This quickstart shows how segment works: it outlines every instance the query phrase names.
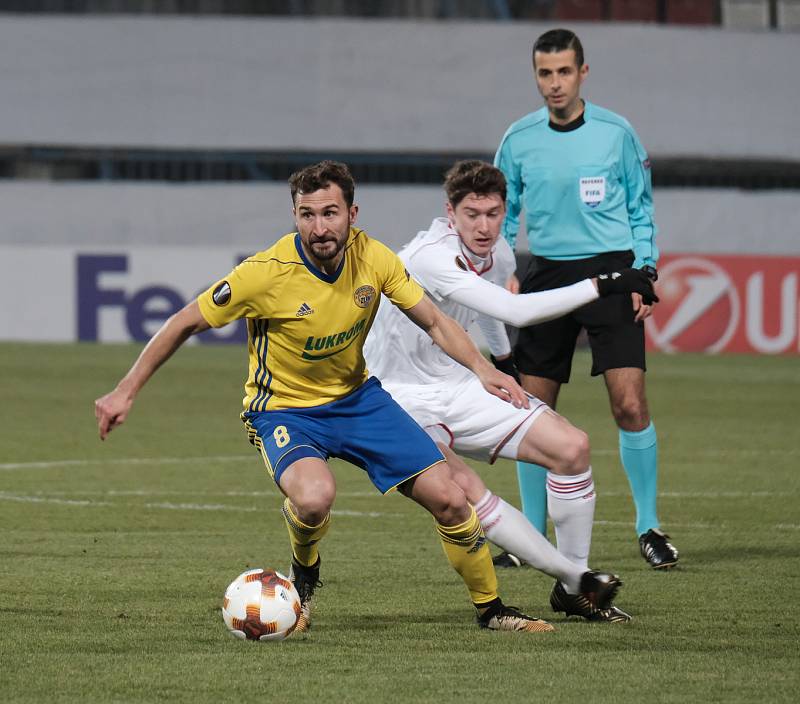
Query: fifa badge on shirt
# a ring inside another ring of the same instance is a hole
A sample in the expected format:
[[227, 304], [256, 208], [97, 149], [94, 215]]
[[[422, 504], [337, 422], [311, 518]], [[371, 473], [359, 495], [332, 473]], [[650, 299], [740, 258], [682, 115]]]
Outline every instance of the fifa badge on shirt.
[[590, 207], [595, 208], [604, 200], [606, 192], [606, 181], [605, 177], [581, 177], [579, 180], [580, 194], [581, 200]]

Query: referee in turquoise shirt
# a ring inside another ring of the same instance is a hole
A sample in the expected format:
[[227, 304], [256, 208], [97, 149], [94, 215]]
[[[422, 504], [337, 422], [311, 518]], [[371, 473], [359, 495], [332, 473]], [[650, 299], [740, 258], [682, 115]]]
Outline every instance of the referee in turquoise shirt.
[[[658, 250], [655, 244], [650, 162], [632, 126], [623, 117], [580, 98], [580, 90], [589, 70], [579, 38], [567, 29], [548, 30], [535, 41], [532, 54], [535, 79], [546, 106], [511, 124], [503, 138], [494, 161], [508, 179], [507, 213], [503, 233], [514, 248], [522, 210], [525, 214], [528, 240], [533, 259], [518, 289], [527, 293], [571, 284], [585, 278], [631, 266], [642, 268], [655, 280]], [[643, 303], [638, 293], [631, 296], [615, 295], [590, 303], [565, 317], [522, 329], [512, 355], [525, 389], [555, 408], [560, 386], [569, 380], [576, 340], [581, 329], [586, 329], [592, 352], [592, 375], [604, 375], [612, 411], [619, 430], [620, 457], [631, 487], [636, 510], [636, 527], [641, 554], [654, 569], [672, 568], [678, 561], [678, 553], [661, 530], [657, 514], [657, 435], [647, 404], [644, 379], [645, 363], [644, 319], [650, 315], [652, 307]], [[547, 487], [545, 467], [519, 462], [518, 473], [523, 509], [527, 517], [544, 533], [546, 528]], [[515, 557], [503, 553], [495, 558], [495, 564], [509, 566], [519, 564]], [[499, 360], [497, 366], [511, 368], [512, 359]]]

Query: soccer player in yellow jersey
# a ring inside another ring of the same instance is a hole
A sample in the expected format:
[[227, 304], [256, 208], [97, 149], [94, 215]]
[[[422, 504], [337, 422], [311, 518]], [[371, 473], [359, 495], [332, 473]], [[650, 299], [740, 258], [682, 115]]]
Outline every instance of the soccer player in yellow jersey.
[[432, 513], [447, 559], [464, 581], [477, 612], [478, 625], [494, 630], [552, 631], [552, 626], [501, 603], [487, 542], [477, 517], [435, 444], [367, 371], [361, 350], [383, 294], [399, 307], [451, 357], [474, 372], [488, 392], [522, 408], [529, 401], [513, 378], [495, 369], [479, 352], [463, 329], [434, 305], [390, 250], [354, 226], [358, 208], [353, 202], [355, 184], [345, 164], [325, 161], [295, 173], [289, 180], [297, 232], [284, 236], [274, 246], [251, 257], [165, 322], [115, 389], [94, 403], [101, 440], [125, 420], [136, 396], [148, 379], [191, 335], [246, 317], [248, 325], [250, 362], [242, 418], [273, 479], [286, 497], [282, 508], [292, 548], [291, 577], [301, 597], [302, 611], [297, 630], [309, 628], [313, 593], [319, 584], [319, 542], [328, 531], [336, 486], [327, 458], [340, 457], [362, 468], [382, 494], [396, 489]]

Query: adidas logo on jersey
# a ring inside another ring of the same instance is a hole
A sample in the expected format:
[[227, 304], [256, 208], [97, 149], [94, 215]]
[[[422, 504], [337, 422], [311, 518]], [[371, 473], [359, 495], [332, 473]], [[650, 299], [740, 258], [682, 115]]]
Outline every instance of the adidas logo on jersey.
[[302, 317], [314, 313], [314, 310], [306, 303], [304, 301], [296, 313], [296, 317]]

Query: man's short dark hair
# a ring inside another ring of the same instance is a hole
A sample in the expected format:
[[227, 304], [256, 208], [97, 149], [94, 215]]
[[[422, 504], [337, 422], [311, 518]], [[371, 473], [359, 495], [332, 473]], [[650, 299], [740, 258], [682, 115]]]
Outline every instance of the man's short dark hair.
[[444, 186], [450, 206], [456, 207], [467, 195], [473, 193], [480, 196], [487, 196], [493, 194], [499, 194], [505, 203], [507, 190], [505, 177], [501, 171], [487, 162], [476, 160], [464, 160], [456, 163], [449, 169], [445, 177]]
[[348, 207], [352, 206], [354, 198], [355, 183], [347, 164], [330, 160], [326, 160], [306, 167], [292, 174], [288, 179], [293, 204], [295, 203], [297, 193], [306, 194], [329, 187], [331, 183], [338, 185], [342, 191], [346, 203]]
[[549, 53], [554, 53], [573, 49], [575, 53], [576, 63], [579, 69], [584, 63], [584, 51], [581, 42], [575, 33], [570, 30], [564, 29], [555, 29], [544, 33], [534, 42], [532, 53], [532, 59], [535, 67], [535, 56], [536, 52]]

